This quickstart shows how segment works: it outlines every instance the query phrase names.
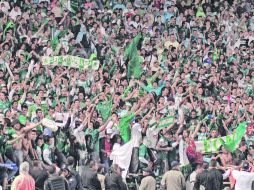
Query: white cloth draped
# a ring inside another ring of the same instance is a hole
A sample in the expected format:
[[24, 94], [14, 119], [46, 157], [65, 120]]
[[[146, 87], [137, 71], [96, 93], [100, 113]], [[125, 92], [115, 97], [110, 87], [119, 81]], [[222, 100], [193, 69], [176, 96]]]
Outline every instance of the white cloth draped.
[[117, 149], [111, 153], [110, 158], [113, 162], [113, 164], [117, 164], [124, 170], [122, 173], [122, 177], [125, 179], [127, 175], [131, 160], [132, 153], [132, 149], [135, 147], [139, 147], [140, 144], [142, 140], [142, 136], [141, 134], [142, 128], [140, 124], [139, 123], [135, 123], [132, 127], [131, 132], [131, 137], [130, 141], [125, 144]]

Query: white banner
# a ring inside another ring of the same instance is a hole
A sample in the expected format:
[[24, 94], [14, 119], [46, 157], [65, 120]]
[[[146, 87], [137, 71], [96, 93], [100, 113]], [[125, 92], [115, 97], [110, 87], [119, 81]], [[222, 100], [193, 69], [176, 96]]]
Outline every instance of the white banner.
[[86, 59], [74, 56], [67, 55], [65, 56], [44, 56], [41, 58], [43, 66], [44, 65], [60, 66], [64, 66], [73, 68], [77, 68], [81, 70], [98, 70], [99, 66], [99, 60], [94, 60]]

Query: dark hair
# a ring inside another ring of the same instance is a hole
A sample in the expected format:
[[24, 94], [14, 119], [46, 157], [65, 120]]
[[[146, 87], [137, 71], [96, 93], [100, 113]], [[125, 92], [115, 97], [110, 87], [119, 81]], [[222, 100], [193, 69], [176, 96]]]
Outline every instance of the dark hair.
[[37, 109], [36, 110], [36, 115], [39, 111], [43, 111], [39, 108]]
[[45, 136], [44, 137], [44, 141], [45, 143], [49, 143], [50, 138], [54, 138], [52, 137], [47, 135]]
[[233, 160], [233, 164], [236, 166], [240, 166], [242, 162], [240, 159], [236, 158]]
[[204, 162], [202, 166], [203, 168], [203, 169], [207, 170], [209, 167], [209, 163], [208, 162]]
[[138, 122], [142, 120], [142, 117], [139, 115], [138, 114], [135, 118], [135, 122]]
[[122, 143], [122, 139], [120, 135], [119, 134], [115, 134], [112, 138], [111, 140], [111, 144], [113, 145], [118, 141], [116, 140], [120, 138]]
[[216, 167], [217, 163], [217, 161], [212, 159], [209, 164], [211, 167]]
[[239, 145], [239, 147], [242, 147], [246, 145], [244, 141], [241, 141]]
[[76, 138], [74, 135], [70, 135], [69, 139], [70, 143], [75, 143], [73, 142], [77, 139]]
[[91, 168], [95, 166], [96, 164], [96, 162], [92, 160], [89, 162], [89, 168]]
[[74, 160], [75, 162], [74, 157], [70, 156], [69, 156], [66, 160], [67, 165], [71, 166], [74, 165]]
[[195, 168], [195, 170], [200, 169], [202, 168], [202, 164], [197, 164]]
[[50, 166], [49, 171], [48, 169], [49, 174], [54, 174], [56, 170], [55, 166]]
[[93, 123], [93, 127], [94, 129], [98, 129], [100, 127], [100, 123], [98, 121], [94, 121]]
[[35, 141], [35, 142], [37, 145], [39, 140], [43, 140], [44, 139], [40, 136], [38, 136]]
[[21, 108], [24, 109], [28, 109], [28, 106], [26, 104], [22, 104]]
[[41, 161], [39, 160], [33, 160], [33, 167], [39, 167], [41, 163]]

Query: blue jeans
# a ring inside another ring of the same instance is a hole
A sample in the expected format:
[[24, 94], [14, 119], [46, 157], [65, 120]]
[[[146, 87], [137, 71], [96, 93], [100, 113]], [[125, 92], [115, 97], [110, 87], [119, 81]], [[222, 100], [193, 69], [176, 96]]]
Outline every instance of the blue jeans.
[[15, 161], [18, 167], [21, 163], [22, 163], [24, 159], [23, 158], [23, 151], [21, 150], [14, 150], [14, 155]]
[[105, 157], [101, 159], [101, 163], [103, 164], [105, 171], [103, 172], [108, 173], [109, 169], [110, 161], [108, 157]]

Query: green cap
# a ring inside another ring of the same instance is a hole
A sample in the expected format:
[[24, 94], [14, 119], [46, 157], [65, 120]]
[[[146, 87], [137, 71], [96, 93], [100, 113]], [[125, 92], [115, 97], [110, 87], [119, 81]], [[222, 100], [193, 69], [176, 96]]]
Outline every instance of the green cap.
[[25, 116], [21, 115], [20, 115], [18, 119], [21, 124], [24, 125], [26, 124], [26, 120], [27, 120]]

